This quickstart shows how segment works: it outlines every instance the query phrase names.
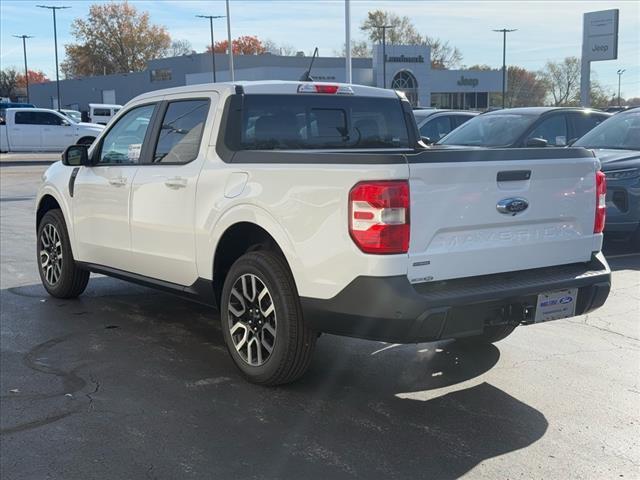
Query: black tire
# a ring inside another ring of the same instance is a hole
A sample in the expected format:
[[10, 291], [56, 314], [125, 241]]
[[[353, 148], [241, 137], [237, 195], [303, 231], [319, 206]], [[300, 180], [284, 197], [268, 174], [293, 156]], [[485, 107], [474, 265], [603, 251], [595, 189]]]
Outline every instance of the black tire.
[[78, 140], [78, 144], [82, 145], [86, 145], [89, 146], [95, 141], [95, 137], [84, 137]]
[[514, 324], [506, 324], [502, 325], [490, 326], [485, 327], [483, 333], [480, 335], [465, 337], [457, 339], [457, 342], [464, 345], [482, 345], [491, 344], [502, 340], [511, 334], [515, 329], [518, 326]]
[[[250, 382], [269, 386], [290, 383], [302, 376], [309, 366], [317, 337], [317, 333], [308, 328], [304, 321], [295, 283], [287, 265], [279, 255], [269, 251], [255, 251], [242, 256], [232, 266], [225, 279], [220, 306], [222, 330], [227, 348], [235, 364]], [[243, 278], [249, 283], [255, 277], [255, 282], [250, 289], [256, 299], [267, 288], [267, 293], [262, 299], [269, 297], [263, 305], [250, 301], [246, 296], [246, 291], [240, 292], [242, 300], [236, 295], [232, 296], [232, 289], [237, 294]], [[263, 363], [254, 365], [250, 364], [252, 360], [250, 350], [258, 356], [257, 349], [261, 350]], [[276, 308], [272, 315], [262, 316], [264, 305]], [[267, 351], [262, 342], [272, 337], [271, 351]], [[275, 335], [271, 335], [265, 326], [269, 323], [275, 326]], [[236, 341], [240, 346], [244, 337], [246, 352], [241, 349], [236, 349]], [[235, 315], [231, 310], [239, 311], [240, 306], [243, 310], [243, 315]], [[255, 350], [251, 345], [255, 338], [258, 343]], [[235, 331], [232, 335], [232, 327], [241, 324]], [[264, 321], [264, 327], [257, 325], [259, 318], [261, 326]]]
[[[67, 299], [76, 297], [83, 293], [89, 281], [90, 272], [79, 268], [76, 263], [71, 250], [70, 242], [63, 214], [60, 209], [52, 209], [45, 213], [37, 228], [37, 254], [38, 269], [42, 283], [47, 292], [54, 297]], [[55, 251], [49, 246], [45, 245], [47, 236], [51, 231], [51, 226], [56, 230], [61, 246]], [[59, 274], [53, 282], [51, 269], [59, 267]], [[49, 262], [55, 262], [53, 268], [50, 263], [44, 264], [45, 260]], [[47, 230], [47, 234], [43, 233]]]

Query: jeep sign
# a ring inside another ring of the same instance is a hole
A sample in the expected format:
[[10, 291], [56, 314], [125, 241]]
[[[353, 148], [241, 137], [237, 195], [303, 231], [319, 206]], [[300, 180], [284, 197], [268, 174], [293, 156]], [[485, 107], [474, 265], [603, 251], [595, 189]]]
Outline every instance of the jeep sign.
[[585, 61], [596, 61], [617, 59], [618, 29], [618, 9], [584, 13], [583, 38], [583, 56]]
[[585, 107], [590, 107], [590, 63], [593, 61], [600, 61], [617, 59], [619, 11], [618, 9], [607, 10], [585, 13], [583, 19], [583, 35], [581, 65], [581, 78], [580, 93], [581, 105]]
[[479, 80], [476, 78], [466, 78], [463, 74], [457, 82], [458, 85], [463, 86], [470, 86], [474, 88], [479, 84]]

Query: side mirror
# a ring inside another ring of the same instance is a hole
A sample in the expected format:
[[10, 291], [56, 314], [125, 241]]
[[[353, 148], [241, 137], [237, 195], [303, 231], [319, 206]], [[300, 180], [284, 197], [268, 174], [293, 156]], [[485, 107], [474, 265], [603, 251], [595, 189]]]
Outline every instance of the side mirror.
[[548, 143], [545, 139], [541, 138], [531, 138], [526, 141], [526, 145], [527, 147], [540, 148], [547, 147]]
[[88, 155], [88, 145], [71, 145], [65, 149], [62, 155], [62, 162], [64, 165], [76, 167], [81, 166], [90, 166], [90, 163]]
[[429, 137], [422, 136], [421, 139], [425, 144], [430, 145], [436, 143]]

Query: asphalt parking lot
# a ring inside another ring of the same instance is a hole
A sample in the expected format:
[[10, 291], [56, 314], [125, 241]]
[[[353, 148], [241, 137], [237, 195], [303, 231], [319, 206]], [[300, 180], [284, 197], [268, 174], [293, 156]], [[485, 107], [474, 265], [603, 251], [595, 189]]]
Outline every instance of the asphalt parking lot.
[[281, 388], [262, 388], [245, 383], [226, 353], [215, 312], [185, 300], [113, 279], [95, 276], [81, 299], [66, 302], [48, 297], [40, 285], [35, 262], [34, 195], [44, 166], [4, 164], [0, 169], [1, 268], [0, 289], [0, 477], [10, 479], [324, 478], [563, 478], [640, 478], [640, 252], [620, 241], [607, 246], [613, 271], [613, 292], [604, 308], [584, 317], [519, 328], [512, 336], [494, 346], [465, 351], [448, 342], [399, 346], [323, 335], [319, 340], [311, 369], [301, 382]]

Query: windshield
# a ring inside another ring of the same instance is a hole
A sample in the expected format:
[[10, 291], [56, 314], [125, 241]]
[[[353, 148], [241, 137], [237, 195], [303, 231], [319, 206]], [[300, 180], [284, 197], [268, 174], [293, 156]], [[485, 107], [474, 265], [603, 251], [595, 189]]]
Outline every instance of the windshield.
[[68, 117], [73, 121], [78, 123], [82, 121], [81, 118], [81, 113], [77, 111], [62, 111], [62, 113]]
[[621, 149], [640, 150], [640, 110], [629, 113], [618, 114], [613, 116], [584, 135], [584, 136], [574, 143], [574, 146], [579, 146], [596, 149]]
[[437, 143], [446, 145], [479, 146], [493, 147], [508, 146], [514, 143], [536, 119], [537, 115], [527, 114], [506, 113], [479, 115], [468, 121], [458, 128], [454, 130]]
[[227, 143], [232, 150], [257, 150], [272, 149], [289, 150], [314, 149], [407, 148], [409, 143], [407, 128], [401, 104], [399, 99], [306, 94], [288, 95], [272, 95], [255, 94], [244, 96], [242, 110], [236, 110], [230, 124], [240, 125], [240, 128], [230, 128], [227, 132]]

